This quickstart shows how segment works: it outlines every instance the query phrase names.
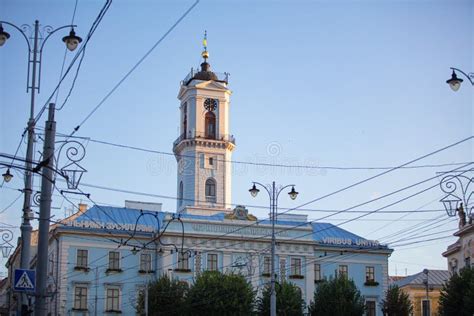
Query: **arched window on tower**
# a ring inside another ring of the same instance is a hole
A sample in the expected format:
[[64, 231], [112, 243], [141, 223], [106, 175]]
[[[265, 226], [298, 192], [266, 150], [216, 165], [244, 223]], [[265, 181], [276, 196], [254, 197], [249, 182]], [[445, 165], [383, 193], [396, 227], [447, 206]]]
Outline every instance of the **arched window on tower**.
[[183, 183], [181, 180], [179, 186], [178, 199], [178, 203], [180, 207], [183, 203], [184, 189]]
[[187, 138], [187, 104], [186, 102], [183, 106], [183, 120], [182, 133], [184, 136], [184, 138]]
[[216, 137], [216, 117], [214, 113], [209, 111], [208, 111], [205, 116], [205, 136], [206, 138], [215, 139]]
[[206, 201], [209, 202], [215, 203], [216, 201], [216, 182], [213, 178], [209, 178], [206, 180], [205, 187], [205, 191]]

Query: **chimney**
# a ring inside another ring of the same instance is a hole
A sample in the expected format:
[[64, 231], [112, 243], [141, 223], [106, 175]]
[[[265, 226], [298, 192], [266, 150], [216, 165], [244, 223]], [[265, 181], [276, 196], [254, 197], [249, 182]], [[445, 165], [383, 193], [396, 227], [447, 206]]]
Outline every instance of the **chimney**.
[[78, 205], [79, 213], [81, 213], [81, 214], [86, 212], [88, 208], [88, 205], [87, 204], [79, 203]]

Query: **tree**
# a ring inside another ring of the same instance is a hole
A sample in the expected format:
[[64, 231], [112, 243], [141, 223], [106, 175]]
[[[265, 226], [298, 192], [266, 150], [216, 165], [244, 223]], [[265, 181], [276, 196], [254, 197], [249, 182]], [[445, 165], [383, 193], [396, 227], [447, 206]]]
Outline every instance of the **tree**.
[[[303, 315], [303, 311], [305, 303], [302, 297], [301, 290], [295, 285], [291, 283], [285, 282], [276, 285], [276, 297], [277, 315], [292, 316], [296, 316]], [[271, 287], [267, 286], [263, 289], [262, 296], [258, 300], [258, 305], [257, 307], [259, 315], [270, 315], [270, 301]]]
[[[185, 311], [185, 298], [189, 289], [187, 282], [181, 282], [175, 279], [170, 279], [167, 275], [163, 275], [159, 279], [148, 284], [148, 315], [182, 315]], [[137, 312], [141, 314], [145, 314], [145, 294], [143, 290], [138, 297]]]
[[439, 315], [444, 316], [462, 316], [467, 315], [472, 316], [474, 313], [474, 267], [469, 268], [463, 268], [459, 274], [453, 274], [446, 284], [443, 285], [439, 301]]
[[384, 315], [393, 316], [410, 316], [413, 312], [413, 306], [408, 294], [405, 293], [396, 285], [390, 286], [385, 295], [385, 297], [382, 301], [382, 310]]
[[198, 276], [194, 284], [189, 290], [186, 301], [189, 315], [252, 315], [254, 311], [255, 297], [255, 293], [252, 286], [242, 275], [236, 274], [226, 274], [216, 271], [206, 271]]
[[364, 314], [365, 308], [364, 298], [360, 293], [353, 281], [344, 276], [340, 276], [338, 277], [329, 279], [318, 284], [314, 294], [314, 299], [310, 306], [310, 314], [313, 315], [323, 316], [328, 315], [360, 316]]

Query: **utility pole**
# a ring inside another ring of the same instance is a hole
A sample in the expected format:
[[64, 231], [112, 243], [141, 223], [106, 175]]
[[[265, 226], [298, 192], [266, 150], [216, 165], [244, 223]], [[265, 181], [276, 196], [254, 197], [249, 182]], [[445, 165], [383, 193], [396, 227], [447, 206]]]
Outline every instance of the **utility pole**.
[[53, 179], [55, 142], [56, 126], [56, 122], [54, 121], [55, 107], [55, 103], [49, 103], [48, 117], [45, 128], [45, 136], [43, 154], [43, 161], [45, 164], [42, 168], [42, 177], [41, 188], [38, 241], [37, 261], [36, 270], [36, 279], [37, 277], [36, 287], [35, 316], [46, 316], [47, 278], [48, 249], [49, 239], [50, 216], [51, 210]]

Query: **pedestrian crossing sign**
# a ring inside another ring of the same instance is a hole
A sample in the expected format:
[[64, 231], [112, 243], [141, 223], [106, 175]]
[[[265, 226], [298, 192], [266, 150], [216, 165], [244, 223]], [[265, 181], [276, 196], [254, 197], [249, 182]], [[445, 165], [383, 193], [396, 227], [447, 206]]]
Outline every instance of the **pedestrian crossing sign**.
[[14, 288], [15, 291], [32, 292], [36, 291], [35, 290], [35, 270], [21, 269], [15, 269]]

